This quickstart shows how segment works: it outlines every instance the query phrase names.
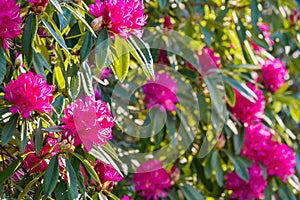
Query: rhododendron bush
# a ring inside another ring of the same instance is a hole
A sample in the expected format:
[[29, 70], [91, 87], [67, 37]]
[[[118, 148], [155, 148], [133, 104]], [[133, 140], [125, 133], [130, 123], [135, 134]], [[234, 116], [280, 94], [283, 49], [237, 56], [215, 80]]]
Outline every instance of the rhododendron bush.
[[226, 1], [194, 0], [188, 1], [160, 0], [156, 1], [128, 0], [0, 0], [0, 186], [0, 199], [86, 199], [157, 200], [161, 199], [178, 200], [225, 199], [300, 199], [300, 193], [300, 99], [299, 79], [300, 53], [300, 2], [295, 0], [277, 1], [264, 0]]

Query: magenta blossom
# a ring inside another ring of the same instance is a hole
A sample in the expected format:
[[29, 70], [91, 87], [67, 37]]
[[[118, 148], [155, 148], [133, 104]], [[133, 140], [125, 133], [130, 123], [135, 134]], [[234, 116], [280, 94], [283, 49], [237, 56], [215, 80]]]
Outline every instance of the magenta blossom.
[[62, 119], [64, 129], [72, 134], [74, 138], [74, 145], [76, 146], [83, 143], [85, 151], [90, 151], [93, 145], [101, 145], [105, 144], [107, 140], [112, 140], [112, 128], [114, 124], [112, 119], [111, 114], [106, 105], [102, 100], [95, 100], [93, 96], [88, 96], [83, 99], [78, 99], [74, 102], [70, 104], [65, 108], [64, 112], [64, 116]]
[[101, 79], [105, 79], [109, 78], [112, 73], [112, 72], [111, 68], [106, 67], [102, 69], [99, 76], [100, 78]]
[[267, 184], [267, 182], [263, 177], [262, 171], [259, 165], [255, 164], [253, 164], [249, 169], [248, 167], [249, 177], [249, 181], [245, 181], [240, 178], [235, 172], [231, 172], [226, 175], [225, 178], [226, 182], [225, 187], [225, 189], [230, 190], [232, 190], [232, 194], [230, 196], [231, 199], [238, 199], [247, 200], [260, 199], [263, 197], [264, 189]]
[[15, 38], [19, 36], [21, 32], [21, 26], [22, 20], [20, 16], [20, 9], [21, 8], [16, 5], [15, 0], [0, 0], [0, 40], [2, 43], [2, 47], [6, 50], [8, 50], [9, 46], [9, 40], [13, 38]]
[[170, 16], [166, 15], [164, 18], [164, 21], [163, 26], [165, 29], [172, 30], [174, 25], [172, 24]]
[[277, 58], [273, 60], [268, 59], [263, 63], [261, 65], [261, 70], [264, 86], [272, 92], [275, 92], [278, 88], [284, 84], [285, 78], [287, 74], [286, 68], [284, 64]]
[[173, 111], [176, 109], [175, 104], [178, 100], [175, 94], [177, 90], [176, 86], [176, 82], [172, 80], [170, 76], [165, 73], [157, 73], [156, 71], [155, 76], [155, 80], [151, 79], [144, 85], [143, 85], [142, 89], [145, 94], [145, 96], [144, 100], [147, 108], [151, 108], [156, 106], [160, 106], [160, 110], [162, 111], [166, 110]]
[[14, 105], [10, 108], [10, 112], [15, 113], [19, 112], [23, 118], [28, 118], [31, 111], [37, 111], [43, 113], [50, 113], [52, 109], [52, 104], [54, 87], [50, 85], [46, 84], [46, 82], [41, 75], [35, 75], [31, 72], [26, 73], [22, 74], [15, 80], [10, 81], [6, 87], [4, 87], [5, 96], [4, 96], [6, 100]]
[[102, 161], [97, 160], [94, 166], [94, 170], [95, 170], [99, 178], [101, 183], [109, 190], [110, 190], [113, 188], [114, 184], [114, 182], [118, 182], [122, 180], [122, 176], [112, 167], [108, 165], [101, 162]]
[[245, 128], [245, 139], [243, 147], [241, 153], [241, 155], [247, 158], [253, 162], [262, 163], [267, 168], [268, 175], [273, 176], [277, 176], [285, 182], [287, 176], [294, 174], [294, 170], [296, 162], [295, 157], [292, 150], [287, 146], [285, 144], [281, 144], [276, 141], [273, 141], [271, 132], [262, 124], [254, 124], [256, 125], [251, 125]]
[[255, 102], [251, 102], [243, 96], [234, 88], [234, 91], [236, 96], [236, 100], [235, 104], [230, 110], [235, 117], [242, 122], [245, 123], [251, 124], [252, 121], [260, 121], [260, 117], [264, 112], [265, 102], [264, 97], [261, 90], [256, 89], [256, 87], [252, 84], [247, 82], [247, 86], [256, 94], [257, 98]]
[[[267, 24], [265, 23], [260, 23], [258, 26], [262, 32], [265, 40], [269, 46], [273, 46], [274, 45], [274, 41], [270, 38], [269, 28]], [[262, 48], [257, 45], [252, 39], [250, 42], [253, 48], [256, 53], [260, 53], [262, 49]]]
[[166, 198], [167, 196], [167, 192], [170, 188], [171, 180], [170, 181], [170, 176], [165, 169], [162, 168], [162, 163], [161, 165], [160, 161], [148, 160], [148, 161], [144, 163], [139, 167], [137, 169], [136, 173], [135, 173], [133, 178], [133, 182], [135, 186], [135, 191], [140, 191], [140, 196], [146, 198], [146, 200], [152, 200], [150, 199], [158, 200], [160, 196], [162, 198]]
[[89, 6], [89, 13], [97, 18], [93, 20], [91, 26], [96, 30], [103, 28], [101, 27], [106, 27], [112, 32], [118, 34], [121, 38], [125, 39], [129, 37], [130, 33], [134, 34], [139, 37], [141, 36], [141, 27], [145, 25], [146, 23], [145, 17], [143, 13], [144, 7], [142, 0], [107, 0], [103, 2], [99, 0], [95, 0], [95, 3]]
[[[27, 144], [25, 148], [25, 153], [31, 152], [33, 152], [26, 156], [22, 163], [23, 168], [27, 169], [30, 173], [38, 172], [42, 172], [46, 170], [48, 166], [49, 160], [50, 162], [49, 157], [50, 158], [56, 154], [57, 154], [58, 150], [57, 142], [53, 134], [48, 134], [45, 138], [44, 145], [41, 149], [38, 156], [36, 156], [34, 146], [32, 140], [30, 140]], [[46, 160], [45, 156], [47, 156]]]

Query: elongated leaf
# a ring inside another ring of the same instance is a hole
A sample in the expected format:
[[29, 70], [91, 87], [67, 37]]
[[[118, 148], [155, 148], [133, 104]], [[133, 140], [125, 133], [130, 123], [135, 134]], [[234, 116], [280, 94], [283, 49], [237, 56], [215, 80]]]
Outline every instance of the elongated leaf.
[[180, 188], [186, 200], [204, 200], [204, 198], [194, 187], [190, 185], [185, 183], [182, 187], [181, 185]]
[[145, 73], [148, 77], [154, 77], [153, 60], [149, 49], [145, 43], [139, 38], [135, 36], [132, 35], [128, 40], [137, 54], [138, 54], [138, 58], [141, 58], [140, 62], [142, 63], [142, 67]]
[[233, 87], [231, 87], [227, 84], [225, 84], [226, 100], [228, 104], [232, 107], [236, 104], [235, 103], [236, 97], [234, 92], [232, 88]]
[[240, 152], [242, 149], [244, 143], [245, 137], [244, 130], [242, 130], [237, 133], [239, 134], [234, 134], [233, 137], [233, 141], [235, 153], [236, 155], [240, 154]]
[[54, 38], [65, 51], [69, 54], [70, 54], [70, 53], [67, 46], [66, 47], [65, 41], [64, 41], [62, 36], [57, 34], [59, 34], [59, 32], [56, 32], [51, 26], [45, 19], [41, 18], [41, 20], [47, 29]]
[[37, 18], [35, 14], [30, 14], [26, 20], [25, 24], [24, 29], [22, 40], [22, 54], [24, 57], [24, 64], [29, 67], [32, 63], [33, 58], [34, 54], [33, 44], [35, 36], [37, 31], [38, 25]]
[[166, 5], [167, 1], [168, 0], [158, 0], [159, 7], [162, 9], [164, 9]]
[[81, 21], [89, 30], [95, 38], [97, 37], [94, 31], [87, 21], [83, 18], [79, 12], [70, 6], [66, 4], [65, 3], [64, 7], [71, 11], [75, 18]]
[[211, 164], [215, 170], [216, 174], [216, 180], [217, 184], [221, 187], [223, 186], [223, 171], [221, 165], [221, 164], [217, 151], [213, 151], [211, 160]]
[[80, 160], [83, 165], [85, 166], [89, 173], [96, 182], [100, 183], [100, 181], [98, 176], [94, 169], [91, 165], [88, 160], [84, 158], [79, 154], [74, 152], [69, 152], [73, 155]]
[[204, 27], [201, 25], [200, 26], [201, 33], [204, 35], [204, 40], [207, 46], [210, 46], [211, 44], [211, 35], [209, 31]]
[[27, 128], [27, 120], [25, 119], [23, 119], [22, 128], [21, 126], [20, 142], [20, 150], [22, 154], [24, 153], [28, 137], [27, 136], [28, 129]]
[[26, 183], [26, 186], [23, 190], [18, 196], [17, 200], [21, 200], [24, 199], [25, 195], [29, 192], [30, 189], [32, 189], [32, 187], [38, 180], [43, 174], [44, 173], [41, 173], [39, 174], [32, 179], [27, 185]]
[[14, 161], [8, 166], [0, 173], [0, 185], [2, 185], [7, 179], [11, 177], [11, 176], [18, 168], [21, 164], [22, 162], [22, 158], [20, 158]]
[[90, 53], [92, 49], [93, 42], [93, 38], [91, 33], [92, 32], [88, 31], [85, 36], [82, 46], [80, 50], [80, 62], [82, 63], [86, 60]]
[[250, 180], [249, 179], [249, 176], [247, 168], [247, 164], [244, 162], [243, 161], [239, 156], [234, 156], [233, 154], [226, 150], [224, 150], [224, 151], [227, 155], [233, 164], [235, 169], [235, 171], [240, 178], [246, 181]]
[[59, 13], [63, 15], [63, 12], [59, 3], [58, 0], [50, 0], [51, 4], [59, 11]]
[[6, 73], [6, 59], [4, 53], [4, 51], [1, 45], [0, 48], [0, 85], [3, 81]]
[[41, 149], [43, 145], [43, 139], [44, 137], [42, 127], [42, 121], [43, 120], [39, 119], [36, 131], [34, 138], [34, 145], [36, 153], [37, 157], [38, 156]]
[[58, 180], [59, 174], [59, 170], [58, 155], [55, 155], [51, 160], [49, 164], [47, 170], [46, 168], [45, 176], [44, 180], [43, 187], [45, 198], [47, 198], [53, 191], [54, 190]]
[[45, 71], [43, 65], [43, 64], [37, 55], [38, 55], [37, 52], [34, 52], [33, 62], [33, 66], [35, 70], [36, 73], [42, 75], [45, 79], [46, 77]]
[[249, 88], [246, 85], [242, 84], [239, 82], [231, 78], [223, 76], [223, 80], [233, 87], [237, 89], [241, 95], [248, 99], [250, 102], [254, 103], [256, 101], [257, 97], [255, 93]]
[[78, 75], [80, 75], [82, 81], [82, 85], [85, 93], [85, 95], [89, 96], [93, 96], [94, 95], [94, 91], [92, 83], [92, 76], [90, 68], [88, 64], [86, 63], [88, 62], [84, 62], [82, 65], [81, 69], [80, 67], [80, 72], [78, 72]]
[[5, 125], [4, 125], [1, 136], [1, 141], [3, 146], [7, 144], [11, 140], [13, 135], [16, 131], [17, 120], [19, 115], [18, 114], [14, 114], [16, 115], [13, 115]]
[[57, 126], [51, 126], [53, 127], [48, 127], [44, 129], [43, 130], [43, 131], [52, 132], [61, 132], [65, 129], [64, 128]]
[[77, 199], [78, 195], [77, 184], [77, 179], [76, 174], [72, 166], [72, 165], [68, 159], [64, 160], [66, 161], [66, 167], [68, 182], [68, 188], [71, 199]]
[[106, 28], [102, 28], [99, 33], [98, 36], [95, 47], [95, 62], [97, 67], [101, 70], [105, 63], [108, 55], [109, 47], [109, 37], [108, 32]]

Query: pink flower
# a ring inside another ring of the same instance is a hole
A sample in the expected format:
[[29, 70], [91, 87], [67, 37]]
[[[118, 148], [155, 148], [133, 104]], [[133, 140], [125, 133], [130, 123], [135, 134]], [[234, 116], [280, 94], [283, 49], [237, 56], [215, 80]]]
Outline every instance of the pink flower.
[[230, 108], [229, 108], [233, 115], [239, 120], [244, 123], [252, 124], [250, 123], [253, 121], [260, 121], [260, 117], [264, 112], [265, 102], [264, 97], [261, 90], [256, 89], [256, 88], [253, 84], [249, 83], [245, 84], [255, 93], [257, 97], [258, 97], [254, 103], [251, 102], [243, 96], [234, 88], [234, 90], [236, 97], [236, 101], [234, 107]]
[[145, 101], [146, 102], [146, 106], [147, 108], [151, 108], [156, 106], [160, 106], [161, 111], [167, 110], [172, 111], [176, 110], [175, 104], [178, 100], [175, 94], [176, 94], [177, 89], [176, 88], [176, 82], [172, 80], [170, 76], [165, 73], [155, 73], [155, 80], [151, 79], [144, 85], [143, 85], [142, 89], [145, 94], [144, 102]]
[[110, 190], [113, 188], [114, 184], [114, 182], [118, 182], [122, 180], [122, 176], [112, 167], [108, 165], [101, 162], [102, 161], [97, 160], [94, 166], [94, 170], [95, 170], [99, 178], [101, 183], [109, 190]]
[[164, 18], [164, 21], [163, 26], [165, 29], [172, 30], [174, 25], [173, 25], [171, 21], [170, 16], [166, 15]]
[[284, 63], [283, 63], [277, 58], [273, 60], [268, 59], [266, 60], [265, 61], [265, 62], [261, 64], [261, 71], [263, 80], [265, 87], [271, 91], [271, 92], [275, 92], [278, 88], [284, 84], [285, 78], [287, 74], [286, 67], [285, 69]]
[[74, 139], [74, 145], [76, 146], [80, 144], [84, 144], [84, 149], [87, 151], [91, 150], [92, 145], [102, 145], [106, 143], [106, 141], [112, 139], [112, 128], [114, 124], [110, 113], [105, 103], [101, 100], [95, 101], [93, 96], [88, 96], [83, 99], [78, 99], [74, 102], [70, 104], [65, 108], [64, 112], [64, 116], [61, 121], [64, 122], [63, 128], [68, 131], [73, 135]]
[[4, 88], [5, 96], [4, 96], [6, 100], [14, 105], [10, 108], [10, 112], [14, 113], [21, 112], [23, 118], [28, 118], [31, 111], [37, 111], [43, 113], [50, 113], [52, 109], [52, 104], [54, 87], [50, 85], [46, 84], [46, 82], [41, 75], [35, 75], [31, 72], [26, 73], [22, 74], [15, 80], [10, 81], [6, 87]]
[[[202, 48], [202, 50], [201, 54], [197, 51], [195, 51], [196, 56], [197, 56], [201, 71], [200, 72], [202, 76], [204, 76], [212, 70], [214, 70], [218, 68], [220, 68], [221, 62], [220, 57], [215, 54], [213, 50], [206, 46]], [[194, 66], [193, 66], [189, 63], [187, 63], [187, 67], [190, 69], [195, 70]]]
[[226, 182], [225, 187], [226, 190], [232, 190], [232, 195], [231, 193], [230, 198], [235, 199], [249, 200], [256, 199], [260, 199], [263, 197], [264, 189], [267, 184], [267, 182], [263, 177], [262, 171], [259, 165], [255, 164], [254, 164], [249, 168], [248, 169], [249, 177], [249, 181], [245, 181], [240, 178], [235, 172], [231, 172], [226, 175], [225, 178]]
[[170, 188], [170, 176], [165, 169], [162, 168], [162, 163], [161, 165], [160, 161], [148, 160], [148, 161], [144, 163], [139, 167], [137, 169], [136, 173], [135, 173], [133, 178], [133, 182], [135, 186], [135, 191], [140, 191], [140, 196], [146, 198], [146, 200], [150, 200], [153, 198], [154, 200], [158, 200], [160, 196], [162, 198], [167, 198], [167, 193], [166, 193]]
[[[258, 26], [262, 32], [265, 40], [269, 46], [273, 46], [275, 41], [271, 40], [269, 31], [268, 30], [269, 28], [267, 24], [266, 23], [262, 23], [258, 25]], [[262, 48], [257, 45], [252, 39], [250, 42], [253, 48], [256, 53], [260, 53], [262, 49]]]
[[294, 174], [294, 170], [296, 162], [294, 153], [289, 147], [284, 144], [281, 144], [276, 141], [273, 141], [271, 132], [262, 124], [254, 124], [256, 125], [251, 125], [245, 128], [245, 139], [241, 154], [243, 156], [254, 162], [262, 163], [267, 169], [268, 175], [273, 176], [277, 176], [285, 182], [287, 176]]
[[0, 7], [0, 39], [2, 43], [2, 47], [6, 50], [8, 50], [9, 44], [9, 40], [12, 38], [18, 37], [20, 35], [21, 31], [21, 26], [22, 20], [20, 16], [20, 7], [17, 6], [14, 0], [1, 0]]
[[130, 197], [128, 196], [124, 196], [119, 200], [130, 200]]
[[[49, 160], [50, 157], [53, 156], [58, 152], [58, 148], [56, 143], [56, 139], [55, 139], [53, 134], [49, 134], [45, 137], [44, 141], [44, 145], [41, 149], [38, 156], [36, 156], [34, 146], [32, 140], [30, 140], [27, 144], [25, 148], [25, 153], [32, 152], [23, 160], [22, 164], [23, 168], [27, 169], [30, 173], [38, 172], [42, 172], [45, 171], [48, 166]], [[49, 158], [45, 159], [46, 154]], [[52, 149], [51, 153], [49, 151]]]
[[101, 27], [105, 27], [114, 33], [118, 34], [122, 38], [126, 39], [132, 33], [139, 37], [142, 32], [140, 28], [146, 24], [145, 17], [143, 13], [144, 7], [142, 0], [107, 0], [103, 2], [99, 0], [95, 0], [95, 3], [89, 6], [89, 13], [97, 18], [91, 23], [92, 27], [96, 30], [101, 29]]
[[106, 79], [110, 77], [109, 76], [113, 73], [112, 72], [111, 68], [106, 67], [102, 69], [99, 76], [101, 80], [102, 79]]

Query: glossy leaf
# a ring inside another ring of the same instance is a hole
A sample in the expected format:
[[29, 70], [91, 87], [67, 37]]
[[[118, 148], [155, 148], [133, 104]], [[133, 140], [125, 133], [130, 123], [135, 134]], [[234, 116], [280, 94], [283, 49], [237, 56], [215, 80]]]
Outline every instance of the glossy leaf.
[[68, 182], [68, 189], [71, 199], [77, 199], [78, 195], [77, 183], [77, 179], [76, 174], [74, 170], [72, 165], [68, 159], [65, 159], [66, 163], [66, 167]]
[[3, 81], [6, 73], [6, 60], [4, 52], [4, 48], [3, 50], [2, 46], [0, 46], [0, 85]]
[[86, 60], [90, 53], [92, 49], [93, 41], [93, 37], [90, 31], [87, 31], [86, 36], [85, 34], [84, 40], [82, 46], [80, 50], [80, 62], [82, 63]]
[[34, 144], [36, 155], [38, 156], [42, 147], [43, 143], [44, 136], [42, 126], [42, 121], [40, 118], [38, 121], [37, 127], [34, 138]]
[[0, 185], [2, 185], [6, 180], [10, 178], [11, 175], [18, 169], [21, 164], [22, 160], [22, 158], [18, 158], [18, 159], [14, 161], [8, 166], [0, 172]]
[[109, 36], [108, 32], [106, 28], [102, 28], [99, 32], [95, 47], [95, 62], [97, 67], [101, 70], [104, 65], [106, 60], [108, 56], [109, 48]]
[[3, 146], [4, 146], [8, 143], [9, 143], [12, 138], [12, 137], [17, 130], [16, 128], [17, 124], [17, 120], [19, 116], [20, 115], [16, 114], [12, 116], [11, 117], [8, 122], [6, 122], [3, 128], [1, 135], [1, 141]]
[[204, 200], [204, 197], [192, 186], [186, 183], [185, 182], [183, 186], [180, 186], [180, 188], [186, 200]]
[[46, 198], [52, 193], [56, 186], [58, 180], [59, 174], [59, 168], [58, 159], [58, 155], [56, 155], [52, 157], [48, 166], [45, 172], [45, 176], [43, 185], [43, 189], [45, 197]]

